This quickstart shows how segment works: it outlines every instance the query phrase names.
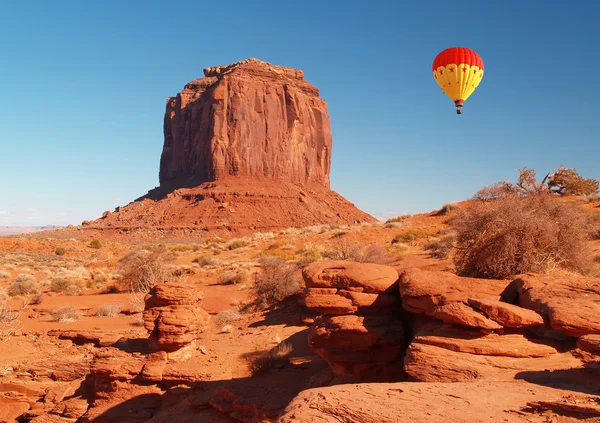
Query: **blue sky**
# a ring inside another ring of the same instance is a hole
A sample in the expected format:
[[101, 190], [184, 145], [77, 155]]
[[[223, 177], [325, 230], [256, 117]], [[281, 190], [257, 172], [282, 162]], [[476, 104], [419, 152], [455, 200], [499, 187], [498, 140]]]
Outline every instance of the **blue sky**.
[[[486, 184], [516, 177], [515, 169], [526, 165], [544, 173], [564, 164], [578, 169], [583, 176], [600, 179], [599, 87], [600, 57], [598, 53], [600, 1], [465, 1], [458, 2], [342, 1], [103, 1], [58, 1], [1, 1], [0, 40], [0, 225], [79, 224], [82, 220], [98, 218], [103, 211], [124, 205], [158, 185], [158, 169], [163, 140], [162, 127], [166, 98], [179, 92], [187, 82], [201, 76], [204, 67], [231, 63], [250, 57], [302, 69], [328, 103], [333, 136], [331, 187], [365, 211], [379, 217], [433, 210], [448, 202], [465, 199]], [[450, 46], [470, 47], [482, 55], [486, 73], [477, 91], [466, 102], [463, 116], [455, 115], [453, 104], [437, 87], [431, 73], [431, 63], [438, 52]]]

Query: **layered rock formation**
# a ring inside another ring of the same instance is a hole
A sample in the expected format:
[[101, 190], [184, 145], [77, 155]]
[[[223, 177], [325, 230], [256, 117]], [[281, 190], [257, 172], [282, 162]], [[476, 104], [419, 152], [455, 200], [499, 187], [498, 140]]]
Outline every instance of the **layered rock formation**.
[[382, 265], [344, 261], [320, 261], [311, 264], [303, 269], [302, 273], [306, 286], [304, 294], [304, 302], [307, 307], [323, 314], [315, 320], [308, 337], [309, 346], [317, 354], [326, 360], [337, 374], [360, 376], [368, 375], [389, 376], [397, 370], [391, 363], [397, 362], [404, 348], [404, 336], [403, 325], [398, 315], [399, 307], [397, 286], [398, 274], [394, 268]]
[[204, 295], [193, 286], [175, 283], [160, 283], [152, 288], [145, 299], [145, 309], [143, 315], [145, 328], [150, 332], [149, 344], [151, 349], [170, 352], [176, 351], [192, 343], [204, 330], [211, 317], [198, 305]]
[[68, 237], [101, 237], [115, 239], [200, 238], [209, 233], [223, 237], [241, 236], [254, 232], [324, 224], [354, 224], [376, 221], [329, 188], [332, 142], [327, 105], [316, 88], [305, 80], [302, 71], [274, 65], [254, 59], [248, 59], [231, 65], [207, 68], [204, 77], [188, 83], [180, 93], [168, 99], [164, 121], [164, 143], [159, 172], [160, 185], [132, 203], [116, 209], [114, 213], [105, 212], [100, 219], [61, 231], [60, 235]]
[[249, 59], [226, 66], [204, 68], [204, 77], [188, 83], [178, 95], [168, 99], [164, 125], [164, 145], [160, 164], [159, 183], [175, 182], [184, 183], [191, 179], [195, 184], [219, 179], [227, 175], [270, 177], [302, 184], [313, 181], [329, 188], [332, 140], [326, 102], [319, 96], [318, 89], [306, 81], [301, 70], [272, 65], [255, 59]]

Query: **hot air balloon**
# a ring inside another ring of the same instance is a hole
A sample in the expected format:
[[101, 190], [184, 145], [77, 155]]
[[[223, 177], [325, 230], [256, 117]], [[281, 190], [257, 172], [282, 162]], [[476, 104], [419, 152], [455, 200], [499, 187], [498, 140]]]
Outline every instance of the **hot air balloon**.
[[453, 47], [442, 51], [436, 57], [433, 63], [432, 69], [434, 78], [445, 94], [453, 100], [457, 109], [457, 114], [462, 114], [462, 107], [465, 101], [475, 90], [481, 81], [484, 73], [484, 65], [480, 56], [474, 51], [470, 49], [462, 47]]

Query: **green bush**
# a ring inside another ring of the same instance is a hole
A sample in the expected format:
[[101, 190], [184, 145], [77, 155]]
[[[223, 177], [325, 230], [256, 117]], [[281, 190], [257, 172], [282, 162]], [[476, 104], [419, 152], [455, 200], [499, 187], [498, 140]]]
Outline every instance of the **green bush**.
[[58, 247], [57, 249], [56, 247], [55, 253], [56, 255], [61, 256], [65, 254], [66, 253], [66, 249], [62, 247]]
[[100, 241], [100, 240], [95, 239], [90, 242], [89, 247], [97, 249], [99, 249], [103, 246], [102, 245]]

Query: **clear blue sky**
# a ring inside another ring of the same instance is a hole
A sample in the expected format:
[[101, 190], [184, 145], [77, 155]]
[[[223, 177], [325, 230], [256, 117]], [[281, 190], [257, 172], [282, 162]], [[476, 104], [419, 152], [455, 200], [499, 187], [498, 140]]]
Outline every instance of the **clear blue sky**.
[[[333, 135], [332, 188], [366, 211], [378, 217], [432, 210], [448, 202], [466, 199], [482, 186], [504, 179], [515, 180], [516, 168], [527, 165], [543, 173], [561, 165], [577, 168], [584, 176], [600, 179], [599, 25], [600, 1], [423, 1], [186, 1], [5, 1], [0, 16], [0, 225], [79, 224], [82, 220], [97, 218], [105, 210], [124, 205], [158, 185], [158, 169], [163, 140], [162, 126], [166, 98], [179, 92], [187, 82], [201, 76], [203, 68], [254, 57], [280, 65], [301, 68], [328, 103]], [[450, 46], [470, 47], [482, 55], [486, 73], [476, 93], [467, 100], [462, 117], [455, 114], [453, 104], [437, 87], [431, 73], [431, 63], [438, 52]]]

